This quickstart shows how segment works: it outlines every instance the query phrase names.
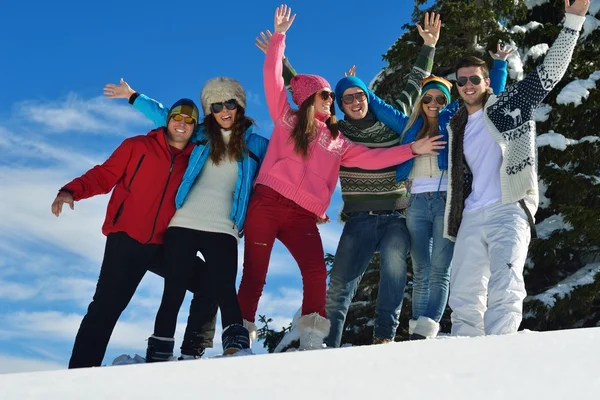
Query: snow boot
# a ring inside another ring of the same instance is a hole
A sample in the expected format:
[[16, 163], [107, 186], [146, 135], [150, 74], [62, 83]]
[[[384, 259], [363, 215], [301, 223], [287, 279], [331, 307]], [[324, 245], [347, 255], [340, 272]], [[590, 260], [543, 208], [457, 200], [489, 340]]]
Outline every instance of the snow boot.
[[373, 339], [372, 344], [376, 345], [381, 344], [385, 344], [392, 343], [395, 341], [391, 339], [377, 337], [373, 337]]
[[148, 338], [148, 345], [146, 355], [146, 363], [169, 361], [173, 358], [174, 340], [173, 338], [167, 338], [157, 337], [153, 335]]
[[308, 350], [323, 349], [324, 345], [323, 343], [330, 330], [330, 321], [317, 313], [313, 313], [308, 315], [304, 315], [298, 319], [298, 330], [300, 334], [300, 343], [299, 350]]
[[181, 355], [177, 360], [181, 360], [200, 359], [204, 355], [205, 351], [204, 343], [205, 343], [204, 337], [197, 332], [186, 333], [186, 334], [183, 340], [181, 348]]
[[253, 342], [256, 341], [257, 337], [257, 328], [254, 322], [250, 322], [250, 321], [244, 319], [243, 322], [243, 327], [244, 327], [248, 330], [249, 334], [249, 340], [250, 346], [251, 348]]
[[420, 316], [416, 322], [412, 333], [409, 337], [410, 340], [420, 340], [434, 338], [436, 337], [439, 331], [439, 324], [430, 318], [424, 316]]
[[236, 353], [241, 350], [250, 349], [250, 342], [248, 329], [243, 326], [239, 324], [231, 324], [222, 332], [223, 355], [227, 355]]

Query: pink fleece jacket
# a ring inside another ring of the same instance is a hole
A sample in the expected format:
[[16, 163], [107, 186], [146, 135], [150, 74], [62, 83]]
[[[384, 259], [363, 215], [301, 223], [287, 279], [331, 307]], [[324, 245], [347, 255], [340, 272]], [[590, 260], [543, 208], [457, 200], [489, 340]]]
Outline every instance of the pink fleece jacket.
[[324, 216], [337, 183], [340, 165], [374, 170], [396, 165], [406, 161], [414, 157], [410, 148], [410, 144], [382, 149], [370, 149], [362, 145], [356, 144], [347, 139], [341, 132], [335, 140], [323, 120], [317, 120], [318, 131], [315, 139], [310, 142], [306, 159], [294, 152], [294, 143], [290, 139], [290, 135], [297, 121], [296, 112], [290, 108], [282, 74], [282, 59], [285, 47], [285, 34], [274, 33], [269, 44], [263, 69], [266, 97], [270, 114], [275, 126], [271, 136], [266, 154], [255, 183], [265, 185], [320, 217]]

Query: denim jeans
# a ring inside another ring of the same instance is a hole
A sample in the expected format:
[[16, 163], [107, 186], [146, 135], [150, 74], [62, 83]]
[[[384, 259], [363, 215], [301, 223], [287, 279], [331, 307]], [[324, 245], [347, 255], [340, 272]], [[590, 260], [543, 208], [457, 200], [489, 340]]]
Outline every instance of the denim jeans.
[[326, 311], [331, 324], [330, 333], [326, 341], [328, 347], [339, 347], [343, 328], [349, 306], [355, 294], [359, 283], [375, 252], [379, 249], [381, 260], [381, 270], [376, 310], [377, 315], [374, 332], [376, 338], [393, 339], [397, 330], [406, 281], [407, 259], [410, 241], [405, 218], [397, 212], [389, 214], [372, 215], [367, 212], [351, 213], [349, 219], [345, 224], [337, 249], [327, 292]]
[[443, 237], [444, 225], [444, 216], [446, 200], [446, 191], [412, 194], [410, 198], [406, 221], [411, 241], [411, 255], [413, 270], [412, 319], [417, 320], [421, 315], [439, 322], [445, 310], [448, 298], [451, 260], [453, 255], [454, 243]]

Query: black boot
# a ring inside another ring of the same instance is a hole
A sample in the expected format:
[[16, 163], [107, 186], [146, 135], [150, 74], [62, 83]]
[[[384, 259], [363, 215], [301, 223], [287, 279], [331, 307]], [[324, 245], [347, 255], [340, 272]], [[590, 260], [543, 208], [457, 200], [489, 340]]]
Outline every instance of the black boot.
[[250, 342], [248, 329], [246, 329], [243, 325], [237, 324], [233, 324], [224, 329], [222, 335], [223, 353], [224, 355], [237, 353], [238, 351], [250, 348]]
[[148, 337], [148, 345], [146, 355], [146, 363], [156, 362], [169, 361], [173, 358], [174, 339], [164, 338], [158, 338], [154, 336]]
[[181, 360], [194, 359], [199, 359], [204, 355], [205, 351], [205, 339], [198, 332], [194, 332], [188, 333], [187, 332], [183, 340], [181, 348], [181, 356], [177, 359]]
[[409, 340], [424, 340], [428, 338], [419, 334], [414, 333], [409, 336]]

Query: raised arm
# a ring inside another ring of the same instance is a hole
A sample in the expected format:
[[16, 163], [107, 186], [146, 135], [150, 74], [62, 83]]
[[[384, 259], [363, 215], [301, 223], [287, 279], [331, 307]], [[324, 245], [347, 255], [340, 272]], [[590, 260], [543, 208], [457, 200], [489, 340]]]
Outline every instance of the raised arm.
[[[283, 64], [283, 70], [282, 74], [284, 81], [285, 86], [290, 93], [292, 93], [291, 84], [291, 79], [298, 74], [292, 66], [285, 54], [282, 58]], [[255, 45], [264, 53], [266, 54], [272, 35], [272, 34], [268, 29], [264, 32], [260, 32], [260, 37], [256, 37], [256, 41]]]
[[416, 24], [419, 34], [424, 42], [420, 52], [412, 69], [408, 76], [407, 83], [403, 90], [393, 101], [393, 105], [405, 115], [411, 115], [415, 103], [421, 93], [420, 82], [431, 74], [435, 52], [435, 47], [439, 39], [441, 27], [440, 14], [430, 13], [425, 13], [423, 28], [420, 24]]
[[291, 16], [291, 9], [284, 5], [276, 8], [274, 20], [274, 33], [269, 44], [266, 55], [263, 70], [263, 74], [265, 93], [269, 112], [273, 121], [277, 121], [282, 116], [290, 109], [283, 77], [282, 76], [283, 65], [282, 60], [285, 48], [285, 32], [289, 29], [295, 18], [295, 14]]
[[135, 91], [121, 77], [119, 85], [108, 83], [104, 88], [104, 95], [108, 98], [126, 98], [136, 109], [144, 114], [147, 118], [151, 120], [156, 127], [165, 126], [168, 113], [168, 109], [164, 107], [161, 103]]
[[508, 75], [507, 68], [507, 58], [517, 50], [510, 46], [504, 46], [498, 43], [496, 52], [489, 51], [490, 55], [494, 60], [492, 69], [490, 71], [490, 86], [495, 94], [497, 95], [504, 91]]
[[565, 18], [563, 28], [546, 55], [543, 62], [533, 71], [528, 74], [522, 81], [512, 84], [506, 91], [500, 94], [498, 104], [502, 104], [515, 94], [528, 103], [521, 110], [523, 120], [529, 119], [530, 115], [563, 77], [570, 63], [574, 48], [579, 37], [579, 33], [585, 21], [585, 15], [589, 6], [589, 0], [575, 0], [571, 6], [569, 0], [565, 0]]
[[389, 128], [393, 130], [398, 134], [402, 133], [409, 119], [408, 115], [396, 108], [388, 104], [371, 91], [367, 92], [369, 103], [369, 110], [374, 114], [376, 118]]

